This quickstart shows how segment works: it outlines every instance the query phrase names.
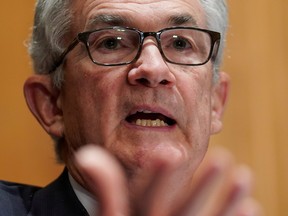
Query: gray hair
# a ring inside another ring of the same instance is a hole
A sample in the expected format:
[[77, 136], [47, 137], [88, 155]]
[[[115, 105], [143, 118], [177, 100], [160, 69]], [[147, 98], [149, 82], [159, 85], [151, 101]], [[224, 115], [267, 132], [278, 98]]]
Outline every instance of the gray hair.
[[[40, 74], [49, 74], [57, 59], [61, 54], [64, 51], [68, 36], [72, 28], [72, 21], [71, 2], [74, 0], [37, 0], [32, 37], [29, 46], [29, 50], [33, 63], [35, 73]], [[218, 54], [215, 60], [214, 67], [214, 80], [217, 80], [219, 67], [220, 67], [223, 54], [223, 49], [225, 42], [225, 37], [227, 28], [228, 16], [227, 8], [225, 0], [199, 0], [204, 8], [207, 21], [207, 27], [208, 29], [220, 32], [222, 37]], [[53, 79], [55, 87], [60, 88], [63, 81], [63, 69], [61, 64], [51, 75]], [[55, 142], [56, 152], [61, 162], [61, 153], [60, 153], [63, 143], [63, 138], [58, 138], [54, 137]]]
[[[64, 40], [71, 28], [72, 16], [70, 8], [71, 0], [37, 0], [36, 11], [35, 15], [33, 33], [29, 47], [29, 51], [33, 61], [34, 71], [40, 74], [48, 74], [53, 67], [58, 56], [59, 57], [65, 48]], [[214, 75], [217, 75], [221, 62], [223, 54], [223, 48], [225, 44], [225, 38], [228, 20], [227, 8], [225, 0], [200, 0], [201, 3], [206, 13], [207, 25], [208, 29], [217, 31], [221, 33], [222, 39], [220, 46], [219, 52], [215, 61], [214, 68]], [[63, 74], [62, 67], [59, 67], [53, 74], [54, 82], [55, 86], [60, 87], [63, 80]]]
[[[40, 74], [49, 74], [55, 63], [57, 59], [61, 54], [65, 48], [65, 39], [71, 29], [72, 18], [72, 14], [70, 8], [71, 3], [70, 0], [37, 0], [36, 7], [32, 37], [29, 44], [28, 49], [32, 59], [35, 73]], [[63, 74], [62, 67], [60, 67], [52, 74], [54, 81], [54, 85], [60, 88], [61, 84], [63, 80]]]
[[205, 12], [207, 24], [207, 28], [221, 33], [221, 41], [217, 56], [215, 60], [214, 67], [214, 80], [217, 80], [218, 76], [218, 72], [222, 62], [224, 49], [226, 42], [226, 34], [228, 26], [228, 10], [226, 0], [200, 0]]

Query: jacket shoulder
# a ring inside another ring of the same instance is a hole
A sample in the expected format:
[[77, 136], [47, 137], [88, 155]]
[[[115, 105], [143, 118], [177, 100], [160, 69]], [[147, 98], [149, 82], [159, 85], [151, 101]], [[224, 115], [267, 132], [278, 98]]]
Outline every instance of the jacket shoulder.
[[40, 189], [40, 187], [30, 185], [15, 183], [14, 182], [0, 181], [0, 216], [17, 216], [26, 215], [29, 210], [34, 193]]

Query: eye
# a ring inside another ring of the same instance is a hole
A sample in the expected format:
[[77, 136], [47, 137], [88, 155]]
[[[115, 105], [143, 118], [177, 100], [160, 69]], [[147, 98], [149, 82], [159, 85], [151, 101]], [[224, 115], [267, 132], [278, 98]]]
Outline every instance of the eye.
[[113, 32], [106, 32], [100, 31], [98, 32], [92, 33], [89, 37], [88, 44], [91, 52], [92, 51], [101, 51], [99, 50], [106, 51], [113, 51], [124, 48], [127, 44], [125, 37], [124, 37], [121, 35], [115, 35], [115, 33]]
[[134, 42], [135, 39], [127, 37], [129, 36], [127, 35], [100, 35], [100, 36], [92, 38], [91, 36], [91, 40], [89, 42], [90, 51], [91, 50], [96, 51], [107, 52], [114, 51], [112, 52], [118, 51], [129, 50], [133, 49], [138, 45], [133, 44], [138, 42]]
[[162, 47], [165, 50], [163, 51], [172, 52], [177, 52], [194, 53], [197, 49], [197, 48], [193, 39], [190, 35], [177, 34], [171, 33], [173, 34], [166, 34], [170, 32], [167, 32], [165, 35], [163, 34], [161, 39]]
[[100, 46], [102, 46], [106, 48], [107, 49], [114, 50], [112, 49], [117, 49], [118, 45], [119, 47], [119, 40], [120, 42], [121, 38], [114, 38], [110, 37], [112, 38], [107, 38], [102, 41]]
[[188, 40], [184, 38], [177, 36], [174, 35], [173, 37], [173, 41], [172, 45], [174, 49], [175, 48], [177, 50], [183, 50], [189, 48], [191, 48], [192, 47]]
[[182, 38], [176, 37], [178, 38], [174, 40], [173, 43], [173, 47], [178, 50], [184, 49], [188, 47], [192, 47], [191, 46], [188, 42], [188, 41]]

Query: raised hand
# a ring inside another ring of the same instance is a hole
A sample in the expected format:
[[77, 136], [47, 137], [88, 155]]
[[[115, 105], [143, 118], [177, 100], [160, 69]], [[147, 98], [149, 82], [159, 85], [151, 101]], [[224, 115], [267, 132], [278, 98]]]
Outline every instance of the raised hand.
[[96, 196], [100, 204], [100, 216], [107, 216], [194, 216], [254, 216], [262, 215], [260, 205], [251, 197], [252, 177], [250, 169], [245, 166], [236, 164], [231, 154], [223, 149], [217, 149], [213, 150], [207, 154], [199, 169], [194, 173], [189, 172], [189, 161], [174, 161], [164, 155], [160, 155], [147, 170], [141, 170], [134, 176], [129, 179], [117, 160], [105, 150], [99, 147], [88, 145], [80, 150], [76, 155], [76, 162], [79, 173], [80, 172], [85, 183], [85, 187]]

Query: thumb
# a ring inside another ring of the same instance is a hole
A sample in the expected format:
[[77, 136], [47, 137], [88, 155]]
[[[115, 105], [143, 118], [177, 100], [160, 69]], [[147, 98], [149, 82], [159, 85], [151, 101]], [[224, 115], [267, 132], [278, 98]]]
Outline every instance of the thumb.
[[101, 211], [101, 216], [118, 216], [129, 215], [129, 210], [128, 201], [129, 199], [126, 179], [122, 168], [116, 159], [106, 151], [98, 146], [92, 145], [86, 145], [79, 150], [75, 155], [76, 166], [79, 172], [82, 176], [86, 184], [89, 189], [99, 200]]

